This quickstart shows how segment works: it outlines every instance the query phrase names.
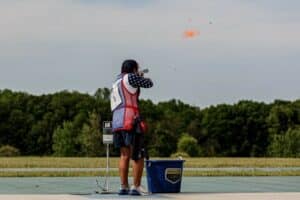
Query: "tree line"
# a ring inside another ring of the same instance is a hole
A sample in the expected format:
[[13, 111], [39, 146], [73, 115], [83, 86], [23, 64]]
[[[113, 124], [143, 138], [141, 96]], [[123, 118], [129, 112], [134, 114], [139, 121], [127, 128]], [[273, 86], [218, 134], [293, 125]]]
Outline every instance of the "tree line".
[[[258, 102], [245, 100], [240, 101], [233, 105], [223, 104], [208, 107], [203, 109], [184, 103], [179, 100], [172, 99], [164, 102], [154, 103], [150, 100], [140, 100], [141, 113], [147, 121], [149, 127], [149, 131], [146, 136], [150, 156], [169, 156], [179, 154], [194, 156], [220, 156], [243, 157], [261, 157], [265, 156], [282, 157], [300, 157], [300, 100], [290, 101], [276, 100], [271, 103]], [[23, 92], [16, 92], [6, 89], [0, 91], [0, 154], [6, 149], [12, 149], [21, 155], [50, 156], [105, 156], [105, 150], [102, 140], [102, 122], [112, 118], [109, 99], [110, 90], [106, 88], [100, 88], [92, 95], [77, 92], [63, 91], [52, 94], [42, 95], [33, 95]], [[118, 150], [113, 148], [113, 155], [118, 155]]]

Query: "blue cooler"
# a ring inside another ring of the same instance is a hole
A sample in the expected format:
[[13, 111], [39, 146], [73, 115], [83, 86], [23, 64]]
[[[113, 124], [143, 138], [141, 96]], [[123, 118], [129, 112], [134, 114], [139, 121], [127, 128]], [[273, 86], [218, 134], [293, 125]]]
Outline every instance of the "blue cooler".
[[183, 167], [184, 160], [147, 160], [146, 163], [147, 178], [148, 190], [151, 193], [179, 193], [181, 188], [181, 184]]

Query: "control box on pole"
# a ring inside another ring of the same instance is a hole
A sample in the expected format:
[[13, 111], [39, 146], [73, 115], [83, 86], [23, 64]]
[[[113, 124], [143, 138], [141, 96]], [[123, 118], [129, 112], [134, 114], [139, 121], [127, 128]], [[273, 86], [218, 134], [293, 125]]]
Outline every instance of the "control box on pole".
[[112, 127], [112, 122], [110, 121], [104, 121], [103, 124], [103, 144], [113, 144], [113, 140]]
[[103, 187], [99, 185], [98, 181], [96, 180], [97, 182], [97, 184], [102, 190], [99, 192], [96, 193], [106, 194], [110, 194], [114, 193], [110, 190], [109, 186], [110, 186], [109, 180], [110, 176], [110, 170], [109, 153], [109, 148], [110, 144], [113, 144], [113, 139], [112, 126], [112, 122], [110, 121], [104, 121], [102, 126], [103, 134], [102, 139], [103, 137], [103, 144], [107, 145], [106, 146], [106, 172], [104, 185]]

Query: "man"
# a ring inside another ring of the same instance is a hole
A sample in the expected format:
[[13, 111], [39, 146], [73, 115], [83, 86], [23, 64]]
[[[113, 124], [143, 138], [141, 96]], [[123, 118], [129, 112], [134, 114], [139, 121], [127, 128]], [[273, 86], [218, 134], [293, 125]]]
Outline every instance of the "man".
[[[121, 187], [119, 193], [120, 195], [124, 195], [128, 194], [133, 195], [143, 195], [147, 192], [141, 187], [141, 180], [143, 172], [145, 154], [143, 151], [143, 133], [144, 135], [143, 127], [140, 118], [140, 114], [138, 104], [138, 100], [140, 93], [140, 88], [150, 88], [154, 85], [150, 78], [144, 78], [142, 72], [139, 72], [139, 68], [138, 63], [134, 60], [125, 60], [122, 65], [121, 71], [113, 85], [111, 95], [111, 107], [113, 114], [113, 125], [114, 141], [115, 147], [120, 148], [120, 153], [119, 170], [121, 182]], [[130, 157], [133, 161], [133, 184], [129, 191], [128, 174]]]

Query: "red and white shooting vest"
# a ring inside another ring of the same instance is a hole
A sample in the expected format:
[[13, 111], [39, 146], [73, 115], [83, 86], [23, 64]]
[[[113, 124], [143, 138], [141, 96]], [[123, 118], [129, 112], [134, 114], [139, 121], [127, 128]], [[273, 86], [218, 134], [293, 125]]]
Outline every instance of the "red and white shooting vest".
[[111, 96], [111, 109], [113, 113], [112, 128], [112, 132], [124, 130], [127, 131], [131, 131], [133, 128], [134, 119], [139, 116], [138, 99], [139, 93], [137, 88], [132, 87], [129, 83], [128, 76], [128, 74], [122, 74], [117, 77], [117, 79], [115, 82], [112, 87]]

